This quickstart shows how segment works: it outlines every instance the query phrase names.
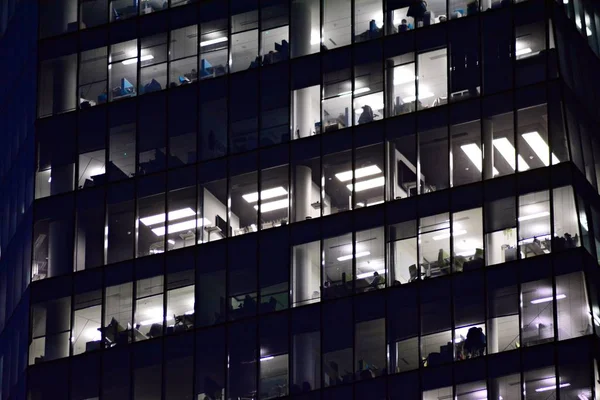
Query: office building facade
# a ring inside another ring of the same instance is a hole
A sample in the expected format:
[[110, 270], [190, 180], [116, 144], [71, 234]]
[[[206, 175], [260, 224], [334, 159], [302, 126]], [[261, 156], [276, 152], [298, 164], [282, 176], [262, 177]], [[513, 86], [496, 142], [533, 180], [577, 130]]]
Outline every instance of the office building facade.
[[600, 5], [593, 0], [199, 0], [3, 0], [0, 12], [0, 49], [11, 62], [2, 79], [0, 113], [5, 129], [0, 164], [0, 398], [37, 400], [298, 399], [524, 400], [555, 399], [590, 400], [600, 398], [600, 273], [600, 136], [597, 132], [600, 58]]

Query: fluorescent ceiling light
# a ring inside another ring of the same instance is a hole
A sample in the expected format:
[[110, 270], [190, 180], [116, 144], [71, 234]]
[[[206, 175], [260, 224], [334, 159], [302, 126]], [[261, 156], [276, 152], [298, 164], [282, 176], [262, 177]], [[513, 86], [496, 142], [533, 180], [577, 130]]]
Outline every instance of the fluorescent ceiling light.
[[[376, 165], [372, 165], [365, 167], [356, 169], [355, 174], [357, 179], [377, 174], [382, 172], [380, 168]], [[335, 174], [336, 177], [339, 181], [344, 182], [352, 180], [352, 170], [347, 171]]]
[[[419, 101], [420, 100], [422, 100], [433, 97], [434, 95], [432, 92], [424, 91], [418, 94]], [[404, 103], [408, 103], [416, 100], [416, 96], [409, 96], [402, 99]]]
[[358, 274], [356, 277], [356, 279], [364, 279], [369, 277], [373, 277], [374, 272], [376, 272], [381, 275], [381, 274], [385, 274], [385, 269], [380, 270], [374, 271]]
[[[551, 385], [553, 386], [548, 386], [539, 388], [534, 391], [539, 392], [543, 392], [557, 389], [555, 385]], [[569, 387], [570, 385], [570, 383], [565, 383], [559, 385], [560, 388]]]
[[[482, 153], [480, 147], [474, 143], [461, 146], [461, 148], [463, 151], [479, 171], [482, 172]], [[493, 167], [493, 174], [496, 175], [499, 173], [495, 167]]]
[[339, 94], [338, 93], [338, 97], [345, 97], [350, 96], [353, 92], [355, 96], [356, 95], [363, 93], [369, 92], [370, 90], [370, 88], [366, 87], [362, 87], [364, 88], [360, 88], [353, 91], [355, 92], [349, 91], [343, 92]]
[[346, 261], [352, 259], [353, 257], [358, 258], [369, 256], [371, 253], [369, 251], [365, 251], [363, 252], [359, 252], [354, 255], [350, 254], [349, 255], [341, 256], [336, 259], [339, 261]]
[[[522, 136], [529, 145], [544, 164], [546, 166], [550, 166], [549, 159], [549, 147], [537, 131], [522, 134]], [[552, 164], [558, 164], [559, 162], [558, 158], [552, 153]]]
[[[198, 227], [210, 225], [210, 221], [204, 217], [199, 219], [195, 220], [194, 219], [174, 224], [168, 226], [168, 233], [171, 234], [184, 231], [191, 230], [196, 228], [196, 222]], [[153, 233], [158, 236], [164, 236], [166, 231], [165, 227], [163, 226], [152, 229]]]
[[268, 357], [264, 357], [260, 358], [261, 363], [262, 361], [266, 361], [274, 359], [274, 356], [266, 356]]
[[520, 49], [518, 49], [516, 51], [516, 56], [520, 56], [532, 53], [532, 49], [528, 47]]
[[[449, 229], [445, 229], [447, 232], [444, 233], [439, 235], [433, 236], [432, 239], [436, 241], [446, 239], [450, 237], [450, 234]], [[455, 230], [452, 235], [454, 237], [464, 235], [468, 232], [465, 230]]]
[[529, 215], [519, 217], [518, 220], [519, 221], [525, 221], [540, 218], [542, 218], [550, 215], [550, 213], [546, 211], [542, 212], [541, 212]]
[[[263, 190], [261, 192], [261, 200], [265, 200], [276, 197], [277, 197], [289, 194], [286, 189], [280, 186], [274, 188]], [[255, 193], [250, 193], [241, 196], [249, 203], [253, 203], [258, 201], [258, 192], [253, 192]]]
[[[552, 296], [548, 297], [546, 297], [538, 299], [533, 300], [532, 299], [531, 304], [539, 304], [552, 301]], [[566, 298], [566, 295], [564, 294], [557, 294], [556, 296], [556, 300], [558, 300]]]
[[[501, 138], [495, 139], [494, 138], [493, 143], [496, 148], [507, 162], [513, 170], [516, 170], [515, 161], [515, 149], [508, 139], [505, 137]], [[529, 169], [528, 165], [522, 157], [519, 154], [518, 157], [519, 171], [525, 171]]]
[[200, 44], [200, 47], [208, 46], [211, 45], [228, 41], [228, 37], [226, 36], [218, 38], [199, 42], [201, 43]]
[[[133, 59], [129, 59], [122, 61], [123, 66], [124, 65], [128, 65], [132, 64], [137, 63], [137, 59], [135, 58], [131, 58]], [[154, 59], [154, 56], [150, 54], [146, 54], [148, 55], [141, 56], [140, 61], [146, 61]]]
[[[169, 221], [171, 221], [187, 217], [193, 216], [195, 215], [195, 211], [188, 207], [183, 209], [177, 210], [172, 211], [168, 213], [168, 217]], [[165, 213], [161, 213], [163, 214], [159, 214], [147, 217], [141, 218], [140, 220], [144, 225], [149, 226], [165, 222]]]
[[[385, 184], [385, 179], [382, 175], [381, 177], [377, 177], [372, 179], [356, 183], [356, 192], [358, 192], [378, 187], [384, 186]], [[347, 187], [351, 192], [353, 188], [353, 185], [348, 183]]]
[[[288, 199], [286, 198], [287, 199], [278, 200], [261, 204], [260, 209], [261, 212], [268, 212], [280, 209], [287, 208], [288, 206]], [[254, 205], [254, 209], [257, 210], [259, 209], [259, 205]]]

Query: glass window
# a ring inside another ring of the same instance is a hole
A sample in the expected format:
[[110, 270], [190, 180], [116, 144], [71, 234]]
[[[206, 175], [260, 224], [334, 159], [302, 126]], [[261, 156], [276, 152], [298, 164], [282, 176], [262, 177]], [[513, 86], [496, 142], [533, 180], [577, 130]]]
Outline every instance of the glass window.
[[[388, 194], [388, 200], [392, 200], [416, 196], [418, 188], [417, 171], [417, 150], [416, 135], [411, 127], [408, 127], [408, 132], [395, 139], [391, 140], [386, 143], [386, 153], [388, 161], [388, 168], [387, 172], [388, 180], [388, 184], [387, 188]], [[421, 170], [421, 181], [425, 180]]]
[[488, 389], [487, 395], [492, 399], [500, 398], [509, 399], [515, 398], [516, 399], [520, 398], [520, 393], [522, 389], [520, 374], [514, 374], [510, 375], [507, 375], [494, 378]]
[[140, 11], [139, 11], [141, 15], [147, 14], [165, 9], [167, 9], [168, 5], [168, 0], [141, 0], [140, 5]]
[[[134, 321], [134, 328], [133, 332], [135, 341], [139, 341], [162, 336], [163, 332], [164, 310], [164, 297], [163, 293], [164, 277], [162, 275], [154, 277], [138, 280], [136, 284], [136, 297]], [[171, 315], [173, 310], [167, 310], [167, 315]]]
[[320, 51], [321, 38], [320, 29], [320, 4], [319, 0], [292, 0], [291, 25], [291, 57], [298, 57], [318, 52]]
[[354, 203], [356, 208], [373, 206], [384, 202], [384, 185], [380, 184], [385, 182], [383, 172], [385, 169], [383, 154], [383, 144], [378, 144], [356, 149], [354, 154], [355, 160], [354, 165], [356, 173], [355, 179], [356, 187], [354, 199]]
[[288, 344], [289, 340], [288, 325], [288, 318], [286, 314], [279, 314], [265, 317], [261, 319], [259, 327], [260, 333], [260, 352], [259, 375], [259, 391], [261, 399], [269, 399], [287, 396], [290, 381], [289, 354]]
[[321, 361], [320, 318], [315, 318], [315, 311], [318, 315], [319, 311], [313, 307], [308, 307], [297, 310], [292, 314], [291, 321], [291, 350], [292, 354], [291, 363], [291, 379], [290, 394], [297, 394], [321, 388]]
[[201, 83], [200, 90], [203, 94], [200, 100], [200, 110], [199, 115], [200, 127], [198, 144], [199, 148], [199, 160], [205, 160], [219, 157], [227, 154], [228, 140], [228, 107], [227, 84], [227, 80], [218, 80]]
[[200, 40], [199, 44], [200, 48], [200, 79], [210, 78], [227, 74], [230, 64], [228, 53], [228, 21], [226, 18], [207, 22], [202, 22], [200, 26]]
[[581, 246], [577, 217], [577, 213], [573, 191], [571, 186], [560, 187], [552, 191], [553, 201], [554, 235], [552, 245], [552, 251], [558, 251]]
[[260, 55], [262, 58], [262, 65], [268, 65], [283, 61], [288, 59], [290, 55], [289, 32], [289, 15], [288, 2], [280, 0], [278, 1], [272, 1], [270, 5], [261, 7], [261, 44]]
[[[421, 273], [424, 278], [428, 278], [442, 276], [450, 273], [450, 240], [451, 232], [448, 212], [433, 216], [420, 218], [419, 223], [419, 261], [421, 268]], [[458, 230], [455, 226], [453, 233], [454, 238], [465, 234], [465, 230], [459, 225]]]
[[321, 284], [319, 271], [321, 263], [320, 258], [321, 253], [320, 248], [320, 242], [316, 241], [294, 246], [292, 250], [292, 298], [293, 306], [296, 307], [320, 301], [321, 294], [320, 291]]
[[[201, 242], [196, 240], [196, 227], [202, 230], [205, 226], [209, 226], [210, 222], [201, 217], [201, 212], [197, 210], [196, 199], [196, 186], [192, 186], [175, 190], [168, 192], [167, 204], [168, 210], [167, 218], [169, 222], [167, 228], [167, 249], [172, 250], [192, 246]], [[164, 236], [165, 232], [164, 227], [156, 231]]]
[[[365, 321], [360, 321], [355, 324], [355, 368], [358, 379], [362, 380], [377, 377], [385, 374], [386, 368], [385, 324], [385, 318], [378, 318]], [[384, 309], [379, 309], [381, 314]]]
[[383, 74], [381, 63], [372, 63], [368, 64], [362, 64], [355, 66], [354, 87], [354, 125], [370, 123], [376, 120], [380, 120], [384, 118]]
[[322, 124], [324, 132], [328, 132], [352, 126], [353, 121], [352, 100], [352, 93], [351, 70], [348, 68], [338, 71], [324, 74], [323, 81], [322, 120]]
[[266, 69], [261, 71], [260, 84], [261, 98], [260, 105], [261, 110], [260, 131], [260, 147], [290, 141], [290, 113], [289, 76], [289, 69], [287, 65], [282, 65], [272, 68]]
[[136, 96], [138, 56], [138, 50], [137, 41], [136, 39], [116, 44], [110, 46], [109, 63], [109, 101], [114, 101], [120, 99]]
[[422, 399], [425, 400], [436, 400], [442, 398], [452, 398], [452, 388], [450, 385], [449, 387], [439, 388], [437, 389], [424, 391]]
[[[290, 261], [290, 248], [288, 236], [276, 230], [272, 230], [261, 234], [259, 243], [259, 286], [260, 296], [259, 313], [266, 313], [283, 310], [289, 308], [289, 298], [290, 294], [289, 277], [290, 270], [287, 267]], [[270, 254], [267, 256], [260, 256], [262, 254]]]
[[105, 306], [104, 310], [105, 326], [102, 330], [104, 341], [106, 347], [121, 346], [125, 345], [131, 342], [131, 336], [133, 329], [132, 319], [133, 303], [133, 284], [130, 282], [123, 284], [105, 287]]
[[[482, 34], [482, 55], [483, 63], [482, 67], [483, 77], [483, 89], [486, 94], [495, 93], [511, 88], [513, 85], [513, 73], [512, 65], [514, 57], [512, 53], [513, 29], [512, 17], [511, 13], [506, 10], [494, 13], [483, 13], [482, 18], [481, 32]], [[493, 0], [493, 7], [498, 6], [502, 3], [510, 4], [510, 1], [504, 0]], [[485, 2], [482, 2], [482, 10], [486, 10]]]
[[524, 399], [535, 399], [539, 397], [539, 393], [543, 393], [544, 398], [557, 398], [556, 390], [557, 386], [555, 369], [553, 365], [548, 367], [525, 371], [523, 375], [524, 380], [523, 385], [523, 391]]
[[385, 266], [385, 248], [384, 227], [380, 227], [356, 232], [354, 256], [356, 272], [355, 277], [355, 284], [356, 292], [367, 292], [385, 288], [387, 277]]
[[[411, 52], [388, 59], [386, 66], [388, 69], [394, 67], [391, 76], [393, 88], [391, 99], [387, 98], [388, 103], [387, 107], [391, 110], [390, 115], [392, 116], [399, 115], [416, 111], [416, 67], [414, 53]], [[387, 87], [390, 88], [389, 75], [388, 75]]]
[[167, 161], [166, 150], [166, 133], [167, 121], [165, 109], [167, 105], [165, 96], [153, 96], [140, 99], [139, 104], [139, 122], [138, 131], [144, 133], [139, 135], [137, 148], [138, 156], [138, 173], [144, 175], [163, 170], [166, 168]]
[[75, 53], [70, 55], [61, 57], [41, 62], [38, 80], [38, 118], [44, 117], [74, 110], [76, 106], [76, 98], [77, 58]]
[[[450, 57], [450, 84], [451, 100], [456, 101], [476, 97], [480, 94], [481, 90], [480, 76], [479, 31], [479, 21], [476, 19], [470, 19], [461, 23], [460, 27], [451, 26], [449, 31]], [[478, 1], [472, 1], [467, 4], [467, 14], [478, 13]], [[451, 0], [451, 2], [459, 2], [464, 4], [465, 0]], [[455, 16], [457, 12], [451, 12], [451, 17]], [[453, 4], [450, 4], [451, 11]]]
[[136, 171], [135, 165], [136, 151], [136, 105], [131, 103], [125, 103], [110, 110], [109, 118], [110, 122], [109, 143], [109, 157], [108, 172], [110, 181], [114, 181], [129, 178], [134, 176]]
[[259, 35], [258, 26], [258, 10], [251, 11], [231, 16], [231, 47], [230, 64], [231, 72], [236, 72], [251, 68], [257, 68], [260, 64], [260, 60], [258, 44]]
[[194, 373], [194, 354], [192, 349], [194, 348], [194, 336], [189, 334], [185, 335], [180, 335], [168, 339], [165, 343], [164, 358], [165, 362], [164, 366], [165, 372], [164, 371], [165, 400], [178, 400], [186, 397], [192, 399], [194, 380], [193, 371]]
[[351, 0], [325, 0], [322, 7], [323, 18], [322, 37], [321, 42], [323, 48], [328, 49], [349, 45], [351, 41]]
[[[517, 166], [515, 146], [514, 127], [514, 118], [512, 110], [512, 100], [503, 95], [484, 99], [483, 106], [482, 136], [484, 167], [484, 175], [485, 179], [507, 175], [515, 173]], [[522, 171], [529, 169], [529, 167], [519, 154], [518, 159], [519, 170]]]
[[57, 198], [55, 202], [50, 202], [36, 208], [36, 220], [33, 227], [33, 235], [34, 241], [31, 274], [32, 281], [63, 275], [73, 271], [73, 211], [74, 205], [71, 198]]
[[322, 366], [324, 386], [329, 387], [351, 382], [354, 380], [353, 367], [353, 348], [354, 344], [353, 337], [352, 303], [348, 300], [329, 303], [324, 305], [322, 311], [322, 317], [323, 325], [322, 336], [323, 366]]
[[167, 309], [166, 320], [167, 326], [166, 330], [167, 334], [176, 333], [194, 329], [194, 306], [195, 302], [194, 289], [194, 270], [185, 270], [180, 272], [172, 273], [167, 275]]
[[486, 331], [487, 335], [487, 347], [488, 354], [492, 354], [500, 352], [509, 351], [520, 347], [519, 319], [520, 297], [517, 284], [516, 271], [510, 270], [490, 270], [487, 277], [487, 296], [488, 318]]
[[107, 0], [93, 0], [89, 1], [81, 1], [79, 5], [80, 21], [80, 29], [84, 29], [89, 28], [107, 23], [108, 7]]
[[29, 347], [29, 365], [37, 364], [46, 361], [53, 360], [69, 356], [69, 341], [71, 321], [71, 296], [32, 305], [31, 309], [32, 321], [31, 339]]
[[114, 186], [109, 190], [107, 198], [107, 224], [104, 229], [104, 245], [106, 254], [105, 259], [108, 264], [130, 259], [134, 257], [134, 240], [135, 226], [134, 221], [135, 217], [134, 202], [134, 194], [132, 184]]
[[108, 75], [107, 64], [108, 60], [107, 47], [102, 47], [81, 52], [79, 59], [79, 105], [82, 109], [86, 108], [107, 102], [107, 81]]
[[74, 270], [79, 271], [97, 267], [103, 265], [104, 261], [104, 230], [105, 222], [104, 199], [104, 190], [83, 191], [77, 198], [76, 221], [76, 251], [75, 256], [76, 260]]
[[228, 294], [229, 320], [239, 319], [256, 315], [258, 307], [257, 273], [258, 263], [258, 252], [257, 239], [256, 235], [247, 235], [237, 239], [229, 244], [237, 250], [230, 254], [228, 260]]
[[[321, 160], [319, 156], [314, 158], [304, 159], [294, 162], [293, 171], [291, 177], [292, 178], [293, 196], [291, 204], [292, 208], [292, 218], [293, 222], [301, 221], [320, 217], [322, 208], [321, 199], [321, 192], [320, 188], [322, 179], [321, 174]], [[309, 154], [302, 152], [297, 156], [302, 157], [309, 157], [315, 153]], [[330, 203], [324, 205], [329, 208]], [[317, 149], [312, 148], [318, 152], [318, 146]]]
[[167, 33], [164, 33], [141, 39], [140, 61], [141, 71], [140, 69], [139, 92], [141, 94], [148, 93], [162, 90], [167, 88]]
[[134, 352], [133, 363], [134, 365], [132, 373], [133, 377], [133, 400], [160, 400], [162, 391], [162, 355], [163, 353], [161, 341], [154, 341], [134, 347]]
[[259, 80], [256, 71], [235, 75], [230, 78], [229, 114], [229, 138], [230, 136], [229, 148], [231, 153], [245, 152], [254, 149], [258, 147], [258, 122], [260, 98], [259, 97]]
[[[519, 164], [519, 171], [549, 166], [552, 161], [553, 165], [561, 162], [553, 153], [551, 154], [548, 144], [547, 111], [546, 104], [518, 110], [517, 118], [518, 124], [518, 140], [519, 156], [518, 160]], [[523, 167], [520, 166], [523, 162]]]
[[193, 164], [197, 162], [197, 144], [198, 106], [197, 87], [189, 86], [183, 90], [171, 92], [169, 97], [168, 112], [169, 116], [168, 123], [168, 142], [169, 156], [167, 161], [168, 167], [174, 167], [189, 164]]
[[[455, 396], [456, 400], [470, 400], [474, 398], [487, 398], [488, 392], [485, 381], [479, 381], [475, 382], [462, 384], [456, 386], [456, 391]], [[484, 397], [478, 397], [482, 395]], [[492, 396], [488, 398], [493, 398]]]
[[196, 324], [200, 326], [206, 326], [224, 322], [226, 317], [225, 290], [226, 292], [226, 247], [224, 242], [220, 242], [197, 247], [198, 252], [196, 264], [198, 268], [196, 275]]
[[[225, 374], [227, 370], [227, 354], [225, 349], [226, 333], [224, 328], [215, 328], [217, 329], [204, 330], [197, 333], [195, 343], [195, 366], [196, 382], [195, 386], [196, 390], [197, 398], [202, 399], [208, 397], [225, 399]], [[241, 337], [242, 341], [247, 338]]]
[[320, 111], [320, 84], [291, 91], [292, 93], [292, 120], [291, 125], [293, 130], [292, 139], [297, 139], [306, 137], [321, 133], [321, 122], [319, 117]]
[[590, 310], [584, 276], [582, 272], [571, 273], [571, 274], [556, 276], [556, 296], [558, 327], [558, 340], [565, 340], [580, 336], [592, 334], [593, 330], [592, 325], [592, 315]]
[[102, 348], [101, 320], [102, 316], [102, 290], [97, 290], [75, 295], [74, 300], [74, 309], [73, 324], [71, 340], [74, 355], [89, 351], [98, 350]]
[[[483, 169], [483, 154], [481, 148], [481, 124], [479, 119], [468, 122], [451, 125], [450, 131], [452, 148], [452, 180], [453, 186], [457, 186], [479, 181], [481, 180]], [[492, 165], [486, 165], [486, 169]]]
[[[322, 158], [322, 165], [324, 177], [322, 183], [322, 192], [323, 202], [322, 209], [323, 215], [333, 214], [352, 209], [352, 192], [353, 187], [352, 183], [353, 177], [351, 151], [345, 151], [337, 153], [326, 155]], [[380, 174], [381, 170], [377, 167], [361, 171], [363, 182], [360, 187], [357, 185], [357, 192], [361, 189], [366, 190], [375, 187], [381, 187], [385, 185], [385, 180], [383, 176], [373, 177], [374, 174]], [[355, 175], [358, 179], [358, 170]]]
[[[259, 199], [258, 190], [258, 172], [250, 172], [244, 174], [233, 176], [229, 179], [230, 187], [229, 191], [230, 195], [230, 203], [229, 222], [230, 228], [234, 236], [258, 231], [257, 219]], [[263, 208], [263, 212], [267, 209], [266, 203]], [[261, 197], [265, 197], [264, 189]]]
[[492, 265], [515, 260], [517, 259], [516, 215], [515, 198], [505, 198], [486, 203], [485, 206], [486, 248], [486, 265]]
[[[438, 50], [418, 54], [418, 66], [417, 93], [416, 97], [418, 109], [422, 109], [447, 104], [448, 100], [447, 95], [447, 82], [448, 78], [447, 57], [447, 49], [443, 48]], [[415, 100], [409, 96], [404, 100], [405, 104]]]
[[[536, 281], [523, 283], [521, 286], [522, 306], [522, 311], [521, 334], [523, 346], [531, 346], [548, 342], [553, 341], [554, 337], [554, 323], [553, 319], [554, 313], [554, 298], [552, 284], [550, 278]], [[555, 296], [558, 302], [559, 293]]]
[[519, 245], [522, 258], [526, 258], [549, 253], [551, 246], [551, 229], [549, 191], [543, 191], [519, 196], [519, 214], [518, 219]]
[[[462, 17], [474, 15], [479, 12], [479, 6], [478, 2], [471, 2], [463, 0], [448, 0], [448, 7], [450, 15], [450, 19], [462, 18]], [[488, 3], [486, 0], [482, 3]]]
[[418, 307], [416, 286], [412, 285], [402, 290], [398, 290], [388, 291], [387, 308], [388, 350], [389, 373], [397, 373], [417, 369], [423, 364], [419, 355], [419, 339], [418, 337], [419, 325], [418, 321], [419, 317], [418, 313], [414, 312]]
[[521, 86], [541, 81], [546, 78], [547, 57], [546, 32], [546, 24], [544, 20], [525, 24], [517, 18], [515, 29], [515, 79], [517, 86]]
[[229, 398], [252, 398], [256, 392], [257, 374], [258, 367], [256, 358], [258, 353], [257, 344], [257, 329], [254, 322], [246, 322], [229, 326], [228, 333], [229, 352], [227, 357], [228, 363], [228, 388]]
[[419, 156], [418, 169], [418, 174], [420, 178], [419, 193], [423, 194], [439, 190], [445, 189], [449, 187], [449, 159], [448, 136], [448, 129], [446, 125], [446, 121], [435, 121], [435, 125], [439, 126], [432, 129], [426, 129], [431, 126], [423, 126], [424, 130], [418, 133]]
[[388, 282], [388, 286], [392, 286], [412, 282], [419, 278], [417, 263], [417, 247], [416, 220], [399, 223], [389, 226], [389, 233], [388, 238], [389, 242], [388, 265], [388, 269], [390, 276]]
[[[353, 260], [355, 256], [352, 243], [352, 233], [323, 240], [323, 259], [322, 264], [323, 298], [332, 298], [346, 296], [350, 294], [352, 290], [352, 280]], [[363, 255], [367, 254], [366, 250]]]
[[[137, 237], [137, 257], [163, 253], [166, 251], [165, 246], [165, 197], [164, 193], [155, 194], [146, 196], [138, 191], [138, 216], [139, 220], [136, 224], [137, 230], [136, 239]], [[156, 182], [158, 184], [156, 190], [164, 190], [164, 181], [162, 182]], [[173, 218], [179, 214], [169, 211], [169, 217]]]
[[453, 251], [453, 271], [458, 272], [467, 271], [484, 267], [483, 225], [482, 208], [473, 209], [452, 213], [452, 223], [453, 235], [452, 239]]
[[35, 188], [35, 199], [72, 191], [74, 188], [76, 150], [74, 146], [75, 142], [75, 121], [70, 114], [48, 120], [39, 121], [36, 138], [37, 166]]
[[288, 164], [261, 170], [261, 188], [260, 199], [254, 207], [260, 214], [260, 229], [267, 229], [287, 224], [289, 220], [289, 189]]
[[354, 21], [354, 32], [355, 42], [360, 42], [370, 40], [382, 36], [384, 23], [383, 18], [382, 0], [370, 0], [366, 1], [354, 0], [355, 4], [354, 5], [355, 12]]
[[[423, 336], [421, 336], [421, 353], [424, 360], [423, 363], [425, 367], [432, 367], [447, 363], [452, 362], [454, 357], [453, 353], [452, 330], [441, 332]], [[429, 399], [429, 397], [424, 397], [424, 399]]]
[[133, 17], [138, 14], [138, 2], [132, 4], [129, 0], [110, 0], [110, 8], [111, 22], [125, 19]]

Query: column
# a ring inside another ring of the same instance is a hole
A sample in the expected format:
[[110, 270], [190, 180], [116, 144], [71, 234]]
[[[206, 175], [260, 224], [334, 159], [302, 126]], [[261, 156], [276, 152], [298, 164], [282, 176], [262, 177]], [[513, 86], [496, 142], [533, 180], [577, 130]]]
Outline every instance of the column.
[[493, 157], [494, 153], [493, 142], [493, 121], [489, 118], [484, 118], [482, 122], [483, 138], [483, 169], [484, 179], [489, 179], [493, 178], [494, 170], [494, 166]]
[[53, 103], [53, 114], [57, 114], [69, 110], [75, 109], [76, 105], [76, 71], [76, 63], [75, 58], [66, 56], [53, 61]]
[[319, 336], [317, 332], [312, 332], [295, 335], [293, 339], [294, 373], [293, 380], [293, 384], [300, 386], [301, 390], [303, 385], [309, 384], [312, 390], [319, 387], [320, 378], [320, 361], [319, 352], [320, 354]]
[[46, 332], [44, 356], [46, 360], [52, 360], [69, 356], [69, 338], [68, 332], [70, 324], [70, 309], [69, 300], [61, 299], [48, 302], [46, 305]]
[[300, 165], [295, 167], [294, 208], [295, 206], [295, 221], [302, 221], [312, 216], [311, 194], [312, 186], [312, 171], [310, 167]]
[[385, 107], [386, 117], [390, 117], [395, 115], [394, 112], [394, 60], [386, 60], [385, 65], [385, 72], [386, 76], [385, 83]]
[[68, 274], [71, 270], [69, 251], [70, 230], [69, 222], [62, 219], [57, 219], [49, 221], [48, 242], [48, 277], [51, 277]]

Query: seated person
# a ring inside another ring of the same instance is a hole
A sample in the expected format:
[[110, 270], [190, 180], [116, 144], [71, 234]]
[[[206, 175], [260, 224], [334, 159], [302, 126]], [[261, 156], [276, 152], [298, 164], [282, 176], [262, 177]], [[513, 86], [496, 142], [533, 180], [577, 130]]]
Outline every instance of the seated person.
[[373, 278], [374, 277], [372, 281], [369, 285], [369, 289], [379, 289], [379, 286], [384, 284], [384, 280], [379, 274], [376, 270], [373, 274]]
[[360, 116], [358, 122], [358, 124], [363, 124], [371, 122], [374, 120], [374, 114], [371, 107], [367, 105], [362, 106], [363, 111]]
[[398, 27], [398, 32], [404, 32], [409, 30], [409, 27], [406, 19], [402, 19], [401, 22], [401, 23]]

